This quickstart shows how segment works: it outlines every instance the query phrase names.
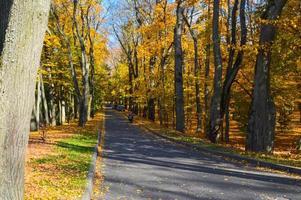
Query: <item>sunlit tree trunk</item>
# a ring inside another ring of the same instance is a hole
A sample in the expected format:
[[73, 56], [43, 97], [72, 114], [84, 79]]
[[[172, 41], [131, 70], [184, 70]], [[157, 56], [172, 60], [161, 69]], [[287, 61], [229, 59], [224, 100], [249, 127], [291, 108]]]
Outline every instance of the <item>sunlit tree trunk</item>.
[[0, 3], [0, 94], [0, 200], [21, 200], [24, 196], [24, 174], [25, 152], [27, 146], [31, 113], [34, 103], [35, 82], [42, 49], [44, 35], [47, 25], [49, 6], [49, 0], [2, 0]]
[[40, 116], [41, 106], [40, 108], [41, 100], [41, 82], [40, 78], [38, 78], [36, 92], [37, 90], [36, 103], [36, 122], [37, 130], [39, 130], [40, 124]]
[[45, 88], [43, 78], [43, 77], [40, 73], [41, 89], [42, 99], [44, 111], [45, 118], [45, 122], [48, 126], [49, 122], [49, 114], [48, 105], [45, 92]]

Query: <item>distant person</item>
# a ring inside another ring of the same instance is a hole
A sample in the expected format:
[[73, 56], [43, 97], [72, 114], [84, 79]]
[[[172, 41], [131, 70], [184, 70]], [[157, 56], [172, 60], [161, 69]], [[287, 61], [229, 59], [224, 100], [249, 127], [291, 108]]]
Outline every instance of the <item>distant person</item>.
[[128, 115], [128, 119], [132, 124], [134, 119], [134, 114], [131, 110]]

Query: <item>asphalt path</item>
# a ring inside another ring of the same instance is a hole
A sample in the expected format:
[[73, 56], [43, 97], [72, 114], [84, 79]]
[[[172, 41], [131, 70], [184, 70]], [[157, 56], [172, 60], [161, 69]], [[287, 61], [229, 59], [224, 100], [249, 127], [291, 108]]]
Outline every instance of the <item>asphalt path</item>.
[[301, 200], [301, 185], [300, 181], [288, 176], [273, 173], [263, 172], [251, 167], [245, 166], [244, 164], [232, 162], [220, 157], [192, 150], [186, 147], [167, 141], [152, 134], [138, 127], [134, 124], [130, 124], [123, 115], [115, 111], [107, 109], [106, 113], [105, 128], [104, 155], [104, 166], [103, 170], [105, 195], [100, 199], [111, 200], [138, 200], [142, 199], [153, 200], [199, 200], [203, 199], [228, 200], [284, 200], [288, 199]]

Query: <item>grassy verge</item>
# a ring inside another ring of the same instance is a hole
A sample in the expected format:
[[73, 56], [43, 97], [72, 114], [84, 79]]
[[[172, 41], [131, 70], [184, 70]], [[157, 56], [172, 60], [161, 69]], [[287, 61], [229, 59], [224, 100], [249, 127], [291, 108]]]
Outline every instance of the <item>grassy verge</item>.
[[47, 139], [45, 143], [41, 143], [37, 142], [38, 138], [38, 133], [33, 133], [30, 141], [26, 170], [26, 195], [25, 199], [78, 199], [83, 194], [86, 184], [86, 179], [90, 166], [92, 157], [97, 140], [97, 130], [102, 116], [100, 114], [84, 128], [77, 128], [75, 124], [68, 125], [51, 129], [47, 131]]
[[283, 156], [279, 156], [274, 154], [270, 154], [256, 153], [246, 152], [241, 149], [232, 147], [226, 144], [213, 144], [211, 143], [207, 140], [201, 137], [194, 135], [184, 134], [171, 129], [159, 127], [161, 126], [157, 123], [151, 122], [142, 118], [136, 116], [135, 123], [152, 131], [170, 138], [174, 140], [188, 143], [214, 150], [216, 150], [233, 154], [239, 155], [250, 158], [254, 158], [258, 160], [274, 163], [293, 166], [296, 167], [301, 167], [301, 160], [299, 159], [294, 159], [289, 156], [291, 155]]

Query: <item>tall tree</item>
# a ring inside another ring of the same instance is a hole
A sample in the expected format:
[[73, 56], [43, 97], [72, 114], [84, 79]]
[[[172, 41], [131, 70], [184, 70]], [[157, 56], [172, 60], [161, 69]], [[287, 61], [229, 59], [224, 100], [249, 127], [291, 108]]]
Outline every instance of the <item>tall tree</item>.
[[174, 31], [174, 37], [175, 59], [175, 74], [174, 78], [175, 86], [175, 99], [176, 121], [176, 130], [183, 132], [185, 128], [185, 122], [184, 103], [184, 99], [183, 78], [183, 58], [182, 39], [182, 35], [184, 18], [183, 15], [184, 9], [182, 0], [177, 0], [176, 3], [177, 3], [176, 16], [176, 23]]
[[[246, 0], [241, 0], [240, 5], [240, 15], [239, 19], [241, 25], [241, 29], [240, 33], [241, 33], [240, 49], [237, 54], [235, 59], [235, 52], [236, 52], [235, 48], [237, 44], [236, 33], [237, 35], [237, 19], [236, 14], [238, 9], [238, 5], [239, 1], [235, 0], [234, 5], [232, 9], [231, 24], [231, 46], [229, 52], [229, 56], [225, 79], [223, 84], [223, 88], [221, 102], [221, 119], [226, 118], [226, 123], [225, 138], [226, 142], [229, 142], [229, 110], [230, 98], [231, 88], [235, 80], [242, 63], [243, 59], [244, 53], [243, 49], [246, 44], [247, 40], [247, 31], [245, 13]], [[223, 120], [221, 120], [221, 126], [223, 126]]]
[[0, 127], [0, 199], [7, 200], [13, 199], [16, 200], [23, 199], [24, 193], [24, 173], [25, 151], [28, 143], [29, 125], [30, 117], [34, 102], [34, 96], [35, 80], [40, 60], [44, 35], [47, 25], [50, 0], [0, 0], [0, 59], [0, 110], [1, 114]]
[[219, 22], [220, 10], [220, 0], [214, 0], [213, 7], [213, 25], [212, 36], [213, 44], [214, 62], [215, 70], [214, 75], [213, 90], [213, 94], [211, 102], [210, 113], [210, 119], [209, 124], [210, 128], [209, 133], [209, 138], [213, 143], [217, 142], [220, 136], [220, 124], [221, 120], [220, 105], [221, 101], [222, 85], [221, 80], [222, 82], [222, 58], [220, 44]]
[[[85, 30], [85, 20], [83, 11], [82, 4], [79, 4], [79, 0], [74, 0], [73, 3], [73, 16], [72, 18], [75, 29], [75, 33], [74, 33], [79, 42], [81, 54], [80, 55], [80, 64], [82, 72], [82, 78], [83, 90], [80, 103], [79, 121], [79, 125], [81, 126], [85, 126], [89, 116], [88, 115], [88, 110], [90, 99], [90, 90], [89, 79], [90, 67], [87, 56], [86, 44], [85, 43], [86, 34], [84, 28]], [[78, 11], [81, 19], [82, 31], [79, 27], [79, 23], [80, 23], [77, 18], [78, 13]]]
[[200, 80], [199, 82], [200, 76], [200, 67], [201, 69], [199, 58], [198, 38], [199, 36], [197, 32], [193, 29], [192, 25], [192, 21], [194, 17], [195, 13], [195, 9], [194, 7], [191, 9], [190, 20], [185, 16], [184, 15], [184, 20], [187, 25], [191, 36], [193, 40], [194, 52], [194, 66], [195, 86], [195, 93], [196, 109], [197, 125], [196, 132], [200, 132], [202, 129], [202, 110], [201, 106], [200, 89]]
[[260, 31], [260, 42], [259, 40], [260, 48], [257, 56], [255, 70], [254, 84], [253, 95], [250, 112], [248, 124], [246, 147], [246, 150], [254, 151], [261, 152], [259, 151], [270, 152], [273, 150], [274, 143], [275, 125], [276, 116], [275, 105], [270, 89], [270, 68], [272, 48], [272, 44], [275, 37], [276, 32], [276, 28], [272, 21], [276, 20], [280, 16], [283, 9], [286, 3], [286, 0], [267, 0], [265, 10], [261, 17], [264, 22], [261, 26]]

